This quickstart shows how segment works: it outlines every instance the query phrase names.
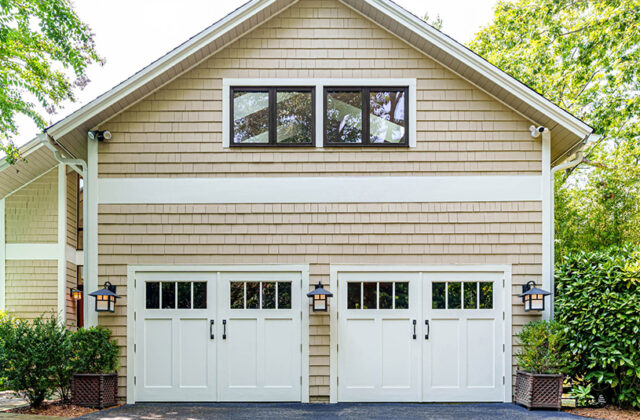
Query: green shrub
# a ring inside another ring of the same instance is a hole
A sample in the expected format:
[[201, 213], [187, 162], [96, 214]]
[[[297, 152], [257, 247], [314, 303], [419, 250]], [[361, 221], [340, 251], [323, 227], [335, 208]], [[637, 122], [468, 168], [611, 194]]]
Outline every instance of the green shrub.
[[71, 342], [73, 350], [72, 364], [74, 373], [111, 373], [116, 371], [118, 366], [118, 347], [114, 342], [110, 340], [111, 335], [111, 331], [102, 327], [96, 327], [87, 329], [80, 329], [71, 335]]
[[538, 321], [527, 324], [518, 334], [520, 345], [522, 346], [516, 357], [519, 369], [530, 373], [543, 374], [555, 374], [563, 372], [566, 364], [563, 352], [564, 344], [564, 334], [562, 326], [556, 322]]
[[556, 269], [556, 320], [564, 324], [567, 337], [570, 363], [568, 373], [574, 378], [585, 384], [591, 384], [595, 395], [603, 394], [608, 401], [621, 406], [640, 407], [640, 249], [629, 247], [613, 247], [601, 252], [580, 252], [567, 256]]
[[55, 315], [40, 317], [32, 321], [18, 320], [7, 317], [0, 318], [0, 341], [1, 347], [3, 375], [6, 379], [6, 388], [23, 394], [32, 406], [37, 407], [57, 389], [62, 386], [61, 392], [68, 396], [70, 374], [68, 364], [70, 354], [69, 339], [69, 332], [59, 324]]

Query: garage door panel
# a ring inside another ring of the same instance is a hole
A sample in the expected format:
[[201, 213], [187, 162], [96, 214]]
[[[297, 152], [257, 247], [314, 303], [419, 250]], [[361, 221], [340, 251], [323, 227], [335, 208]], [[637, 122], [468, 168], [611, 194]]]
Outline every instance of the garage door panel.
[[209, 319], [180, 319], [180, 339], [179, 343], [180, 347], [180, 386], [183, 388], [201, 388], [209, 386], [208, 373], [210, 365], [207, 343], [209, 339]]
[[473, 343], [473, 347], [467, 352], [467, 385], [471, 388], [492, 388], [496, 386], [496, 380], [495, 373], [496, 369], [495, 356], [496, 352], [495, 343], [496, 321], [493, 319], [467, 319], [467, 343]]
[[344, 385], [348, 388], [375, 388], [377, 384], [377, 374], [379, 361], [375, 354], [371, 350], [379, 347], [379, 334], [375, 319], [361, 319], [357, 318], [346, 320], [346, 329], [342, 346], [345, 353], [344, 365], [346, 368], [343, 375]]
[[258, 350], [258, 342], [257, 338], [258, 324], [258, 319], [229, 319], [227, 322], [227, 336], [226, 340], [227, 350], [225, 368], [227, 374], [229, 387], [236, 388], [255, 388], [257, 384]]
[[296, 334], [296, 325], [292, 319], [267, 319], [264, 320], [264, 332], [263, 336], [265, 352], [264, 371], [264, 383], [266, 388], [292, 388], [298, 379], [296, 376], [298, 372], [293, 362], [296, 360], [296, 355], [299, 354], [299, 349], [294, 348], [295, 344], [290, 338]]
[[172, 319], [148, 319], [144, 321], [144, 357], [145, 365], [144, 386], [148, 388], [155, 387], [173, 387], [173, 336]]
[[411, 319], [382, 319], [382, 335], [381, 339], [382, 351], [382, 387], [388, 389], [394, 388], [409, 389], [412, 385], [412, 370], [416, 368], [412, 363], [412, 341]]
[[431, 386], [434, 388], [458, 388], [460, 385], [459, 381], [460, 375], [460, 320], [456, 319], [433, 319], [431, 322], [431, 330], [430, 339], [428, 343], [430, 350], [429, 364], [431, 368]]

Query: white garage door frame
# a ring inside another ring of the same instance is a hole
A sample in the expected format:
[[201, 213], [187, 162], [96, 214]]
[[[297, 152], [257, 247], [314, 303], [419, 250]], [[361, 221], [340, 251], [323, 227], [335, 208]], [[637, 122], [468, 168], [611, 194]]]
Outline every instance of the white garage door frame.
[[295, 272], [301, 274], [301, 311], [302, 315], [301, 326], [301, 342], [302, 346], [301, 359], [301, 374], [302, 378], [301, 391], [301, 403], [309, 402], [309, 298], [305, 295], [309, 288], [309, 264], [293, 265], [270, 264], [264, 265], [231, 265], [127, 265], [127, 292], [126, 296], [127, 306], [127, 331], [126, 340], [127, 344], [126, 359], [126, 373], [127, 393], [126, 398], [127, 404], [134, 404], [136, 400], [134, 379], [135, 373], [135, 354], [134, 350], [135, 338], [135, 314], [136, 310], [135, 305], [136, 300], [135, 293], [136, 289], [135, 285], [136, 273], [167, 273], [171, 272], [192, 273], [240, 273], [263, 272]]
[[330, 289], [335, 295], [330, 305], [330, 403], [339, 403], [338, 396], [338, 306], [337, 293], [342, 292], [338, 290], [338, 279], [339, 273], [350, 272], [385, 272], [414, 273], [418, 272], [429, 273], [453, 273], [457, 272], [488, 273], [499, 273], [504, 275], [504, 346], [503, 373], [505, 378], [504, 395], [504, 403], [512, 402], [512, 286], [512, 265], [506, 265], [330, 265]]

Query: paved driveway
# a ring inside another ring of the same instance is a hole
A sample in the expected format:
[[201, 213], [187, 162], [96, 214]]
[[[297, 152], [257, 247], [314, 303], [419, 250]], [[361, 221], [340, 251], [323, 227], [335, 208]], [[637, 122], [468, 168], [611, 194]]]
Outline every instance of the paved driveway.
[[320, 404], [279, 403], [263, 404], [259, 403], [251, 404], [216, 403], [208, 404], [173, 404], [147, 403], [145, 404], [128, 405], [90, 414], [82, 417], [84, 419], [115, 419], [119, 420], [148, 419], [156, 420], [171, 419], [245, 419], [249, 420], [270, 419], [375, 419], [383, 420], [396, 419], [487, 419], [585, 419], [567, 413], [552, 411], [528, 411], [522, 407], [511, 404], [398, 404], [384, 403], [372, 404], [358, 403]]

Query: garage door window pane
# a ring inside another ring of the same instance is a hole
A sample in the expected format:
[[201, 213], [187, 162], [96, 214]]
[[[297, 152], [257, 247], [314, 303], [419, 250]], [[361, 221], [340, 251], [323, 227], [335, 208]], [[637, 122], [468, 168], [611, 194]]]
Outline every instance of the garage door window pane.
[[230, 309], [244, 309], [244, 282], [230, 282]]
[[291, 309], [291, 282], [278, 282], [278, 309]]
[[464, 290], [464, 309], [477, 309], [477, 294], [478, 282], [469, 282], [463, 284]]
[[395, 309], [409, 309], [409, 282], [399, 282], [395, 284]]
[[360, 303], [361, 299], [361, 282], [349, 282], [347, 286], [347, 309], [360, 309], [361, 307]]
[[262, 309], [276, 309], [276, 283], [272, 282], [262, 282]]
[[388, 282], [380, 282], [379, 285], [379, 309], [393, 309], [393, 283]]
[[461, 282], [454, 282], [452, 283], [448, 283], [448, 309], [461, 309]]
[[146, 309], [160, 309], [160, 282], [146, 282]]
[[493, 282], [480, 282], [480, 309], [493, 309]]
[[175, 309], [175, 297], [176, 297], [175, 293], [176, 283], [174, 282], [162, 282], [162, 309]]
[[369, 283], [363, 283], [363, 309], [377, 309], [377, 283], [373, 283], [367, 282]]
[[177, 282], [178, 292], [178, 309], [191, 309], [191, 282]]
[[259, 287], [259, 282], [246, 282], [246, 309], [259, 309], [259, 296], [260, 292]]
[[432, 283], [432, 309], [446, 309], [446, 283]]
[[206, 309], [207, 305], [207, 282], [193, 282], [193, 309]]

